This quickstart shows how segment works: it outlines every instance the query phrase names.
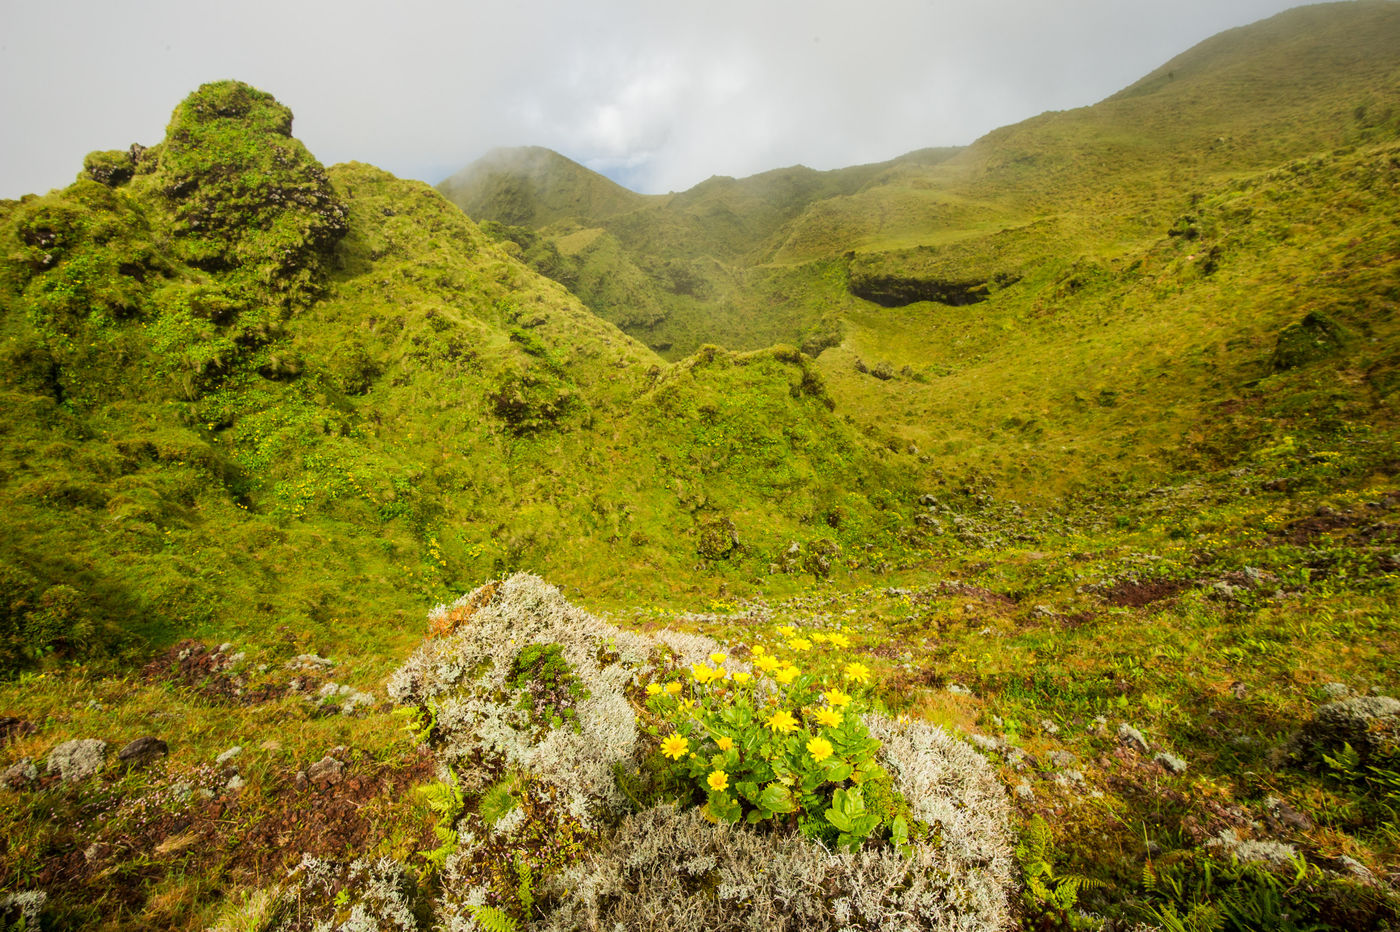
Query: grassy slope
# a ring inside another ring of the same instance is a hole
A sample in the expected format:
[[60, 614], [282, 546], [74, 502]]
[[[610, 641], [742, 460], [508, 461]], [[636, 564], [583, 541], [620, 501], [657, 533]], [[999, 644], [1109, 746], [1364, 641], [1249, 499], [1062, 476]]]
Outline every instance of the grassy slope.
[[[324, 182], [346, 229], [319, 261], [292, 274], [314, 297], [267, 295], [282, 281], [276, 268], [238, 264], [221, 252], [201, 268], [179, 260], [137, 270], [142, 256], [179, 255], [179, 233], [166, 205], [170, 169], [161, 153], [137, 179], [111, 188], [87, 178], [63, 191], [8, 207], [12, 286], [4, 319], [8, 398], [20, 415], [6, 423], [6, 555], [24, 600], [66, 581], [93, 597], [98, 625], [159, 643], [183, 633], [215, 638], [291, 626], [324, 640], [352, 630], [370, 657], [401, 654], [401, 644], [380, 641], [382, 626], [505, 568], [528, 567], [619, 595], [662, 594], [665, 579], [697, 564], [696, 534], [715, 521], [733, 520], [744, 549], [716, 562], [715, 579], [751, 580], [788, 541], [814, 535], [804, 526], [827, 499], [883, 484], [855, 434], [834, 418], [806, 362], [791, 353], [711, 354], [672, 375], [653, 353], [588, 312], [566, 290], [523, 267], [429, 188], [356, 164], [333, 168]], [[52, 234], [60, 215], [69, 224], [62, 248], [26, 243]], [[272, 144], [253, 131], [237, 147]], [[756, 481], [767, 490], [761, 501], [746, 497]]]

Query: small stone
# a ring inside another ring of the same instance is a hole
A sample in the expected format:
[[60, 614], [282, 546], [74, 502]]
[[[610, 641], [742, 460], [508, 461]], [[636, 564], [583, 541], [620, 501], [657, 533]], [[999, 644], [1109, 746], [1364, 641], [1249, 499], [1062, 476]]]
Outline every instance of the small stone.
[[1117, 732], [1118, 740], [1123, 744], [1145, 754], [1149, 753], [1150, 749], [1146, 740], [1141, 731], [1126, 723], [1121, 723]]
[[1344, 684], [1339, 682], [1330, 682], [1322, 685], [1321, 690], [1329, 699], [1334, 700], [1344, 699], [1350, 696], [1352, 692], [1350, 688]]
[[343, 779], [344, 769], [344, 763], [330, 756], [326, 756], [309, 768], [307, 772], [307, 776], [311, 782], [319, 786], [325, 786], [337, 784]]
[[10, 789], [17, 790], [24, 789], [38, 780], [38, 770], [35, 764], [31, 759], [26, 757], [21, 759], [0, 774], [0, 784]]
[[118, 757], [128, 768], [137, 769], [147, 766], [157, 758], [168, 754], [168, 746], [165, 741], [151, 736], [146, 736], [135, 739], [123, 747], [118, 753]]
[[1362, 880], [1369, 880], [1373, 879], [1373, 875], [1371, 871], [1358, 861], [1348, 856], [1343, 855], [1339, 858], [1339, 862], [1342, 868], [1352, 875]]
[[294, 780], [296, 787], [303, 790], [309, 786], [309, 779], [305, 771], [299, 770], [296, 774]]
[[106, 742], [98, 739], [75, 739], [60, 744], [53, 748], [47, 760], [46, 768], [48, 772], [58, 772], [64, 782], [74, 782], [86, 779], [100, 772], [105, 764]]
[[216, 649], [216, 653], [224, 653], [230, 651], [234, 645], [230, 642], [225, 642]]
[[215, 762], [216, 766], [221, 768], [243, 753], [243, 746], [233, 746], [218, 755]]
[[1184, 773], [1187, 768], [1187, 763], [1182, 759], [1169, 753], [1163, 752], [1154, 756], [1154, 761], [1173, 774], [1179, 774]]

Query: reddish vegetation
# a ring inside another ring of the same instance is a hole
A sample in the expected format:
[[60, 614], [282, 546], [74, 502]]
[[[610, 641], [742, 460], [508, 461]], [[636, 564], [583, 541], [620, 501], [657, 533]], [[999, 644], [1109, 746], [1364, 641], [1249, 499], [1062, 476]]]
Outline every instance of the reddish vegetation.
[[1142, 607], [1171, 597], [1191, 587], [1192, 583], [1188, 580], [1178, 579], [1158, 579], [1149, 581], [1127, 580], [1120, 581], [1104, 593], [1104, 598], [1111, 604], [1122, 607]]
[[[147, 682], [172, 682], [195, 690], [202, 698], [223, 704], [254, 705], [279, 699], [298, 690], [305, 694], [313, 694], [322, 681], [306, 674], [250, 685], [245, 675], [233, 672], [232, 655], [211, 648], [199, 641], [185, 640], [162, 652], [142, 668], [142, 678]], [[291, 684], [295, 678], [298, 684], [295, 690]]]

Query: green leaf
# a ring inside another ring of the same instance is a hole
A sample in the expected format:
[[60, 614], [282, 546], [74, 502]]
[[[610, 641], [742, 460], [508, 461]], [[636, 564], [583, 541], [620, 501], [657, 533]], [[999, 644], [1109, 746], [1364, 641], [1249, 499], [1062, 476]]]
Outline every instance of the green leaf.
[[850, 777], [854, 769], [851, 765], [843, 760], [833, 757], [825, 765], [825, 779], [830, 782], [837, 783], [843, 782]]
[[784, 785], [774, 783], [767, 786], [760, 795], [756, 805], [772, 813], [784, 813], [793, 811], [796, 807], [791, 793]]
[[825, 816], [828, 821], [836, 828], [843, 833], [850, 832], [852, 828], [852, 824], [849, 817], [836, 808], [832, 807], [827, 809]]

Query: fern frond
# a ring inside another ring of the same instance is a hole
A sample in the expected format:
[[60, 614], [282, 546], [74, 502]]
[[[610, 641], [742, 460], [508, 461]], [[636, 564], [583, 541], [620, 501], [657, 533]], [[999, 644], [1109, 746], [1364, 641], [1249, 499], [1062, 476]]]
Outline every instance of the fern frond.
[[485, 932], [517, 932], [518, 928], [516, 920], [508, 914], [498, 908], [481, 906], [483, 907], [470, 907], [474, 921]]

